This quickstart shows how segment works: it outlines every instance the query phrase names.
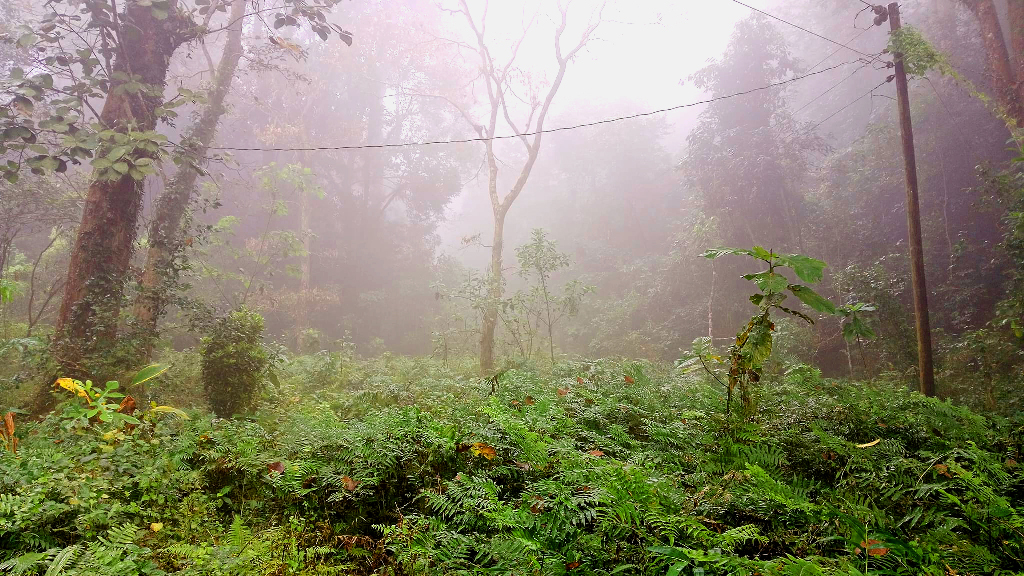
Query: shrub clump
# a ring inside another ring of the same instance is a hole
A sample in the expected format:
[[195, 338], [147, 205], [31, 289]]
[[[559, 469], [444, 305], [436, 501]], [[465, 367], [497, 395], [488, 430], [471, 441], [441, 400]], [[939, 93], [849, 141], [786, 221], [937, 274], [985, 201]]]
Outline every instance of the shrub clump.
[[202, 340], [201, 376], [206, 396], [213, 411], [220, 417], [227, 417], [251, 410], [261, 390], [264, 377], [270, 365], [270, 357], [263, 345], [264, 320], [261, 315], [242, 307], [215, 322], [210, 334]]

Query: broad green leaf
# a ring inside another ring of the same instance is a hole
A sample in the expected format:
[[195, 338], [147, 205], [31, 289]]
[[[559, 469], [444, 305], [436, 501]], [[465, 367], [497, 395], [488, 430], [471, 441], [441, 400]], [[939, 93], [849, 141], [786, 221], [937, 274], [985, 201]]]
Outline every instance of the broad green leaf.
[[106, 158], [112, 161], [116, 161], [125, 155], [128, 151], [128, 147], [124, 146], [115, 146], [106, 156]]
[[754, 257], [764, 261], [769, 262], [774, 258], [778, 258], [780, 256], [778, 254], [774, 254], [770, 251], [760, 246], [754, 246], [749, 252], [750, 255]]
[[170, 368], [170, 365], [156, 364], [152, 364], [142, 369], [136, 374], [131, 383], [131, 387], [140, 385], [159, 376], [165, 372]]
[[828, 266], [825, 262], [800, 254], [778, 255], [780, 264], [790, 267], [802, 281], [810, 283], [816, 283], [821, 281], [823, 276], [823, 270]]
[[17, 46], [20, 48], [25, 48], [34, 44], [35, 44], [38, 38], [35, 34], [31, 33], [25, 33], [20, 36], [17, 41]]
[[138, 425], [142, 423], [139, 420], [133, 416], [125, 414], [118, 414], [118, 419], [124, 422], [129, 422], [127, 423]]
[[858, 315], [853, 315], [850, 320], [843, 327], [843, 337], [848, 342], [852, 342], [858, 339], [870, 340], [876, 336], [874, 332]]
[[760, 272], [762, 273], [743, 275], [744, 278], [755, 283], [762, 292], [767, 293], [779, 293], [786, 289], [788, 281], [783, 275], [772, 272]]
[[833, 315], [836, 314], [836, 308], [831, 302], [818, 294], [811, 288], [801, 285], [793, 284], [788, 287], [791, 292], [806, 305], [819, 312]]

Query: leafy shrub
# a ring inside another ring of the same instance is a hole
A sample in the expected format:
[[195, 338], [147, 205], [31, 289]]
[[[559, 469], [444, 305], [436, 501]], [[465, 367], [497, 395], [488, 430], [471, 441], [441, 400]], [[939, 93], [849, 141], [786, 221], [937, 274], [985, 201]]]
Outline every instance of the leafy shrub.
[[201, 372], [204, 389], [211, 407], [219, 417], [229, 417], [252, 409], [258, 397], [271, 362], [270, 357], [262, 342], [264, 323], [262, 315], [242, 307], [215, 322], [209, 335], [203, 339], [202, 349]]
[[1023, 422], [992, 418], [886, 383], [836, 383], [807, 366], [794, 366], [778, 381], [768, 374], [755, 389], [757, 411], [744, 421], [724, 416], [725, 389], [655, 364], [607, 360], [562, 362], [548, 375], [519, 367], [506, 370], [494, 392], [471, 363], [454, 370], [437, 361], [389, 356], [366, 360], [301, 357], [281, 368], [279, 389], [249, 419], [167, 418], [157, 412], [142, 416], [140, 425], [110, 434], [105, 423], [70, 429], [55, 415], [19, 430], [19, 455], [0, 454], [0, 565], [41, 575], [66, 557], [65, 574], [393, 575], [548, 574], [578, 576], [694, 574], [921, 575], [1018, 573], [1022, 568]]

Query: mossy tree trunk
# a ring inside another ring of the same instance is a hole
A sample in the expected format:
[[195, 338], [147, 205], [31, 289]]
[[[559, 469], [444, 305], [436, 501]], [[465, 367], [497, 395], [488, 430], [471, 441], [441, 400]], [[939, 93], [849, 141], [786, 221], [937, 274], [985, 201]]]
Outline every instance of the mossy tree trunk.
[[[187, 243], [183, 220], [194, 195], [200, 169], [183, 163], [156, 202], [155, 213], [149, 229], [149, 247], [134, 306], [134, 316], [141, 346], [140, 354], [146, 359], [150, 358], [157, 333], [157, 323], [165, 311], [181, 268], [179, 259]], [[246, 0], [234, 0], [231, 5], [227, 38], [223, 53], [214, 75], [206, 106], [186, 137], [184, 145], [189, 155], [199, 159], [205, 156], [215, 136], [220, 120], [227, 110], [225, 103], [243, 51], [242, 38]]]
[[[66, 374], [81, 375], [87, 370], [83, 360], [111, 351], [116, 338], [123, 291], [135, 242], [144, 189], [144, 179], [127, 172], [112, 179], [97, 170], [89, 187], [81, 221], [73, 247], [60, 311], [57, 319], [54, 346], [55, 357]], [[110, 87], [100, 115], [101, 123], [107, 128], [121, 134], [154, 131], [171, 56], [180, 45], [195, 37], [196, 29], [191, 19], [172, 2], [169, 13], [160, 18], [153, 8], [131, 0], [119, 15], [119, 48], [115, 55]], [[131, 165], [144, 158], [153, 159], [154, 153], [141, 147], [133, 147], [121, 158]], [[119, 145], [108, 139], [97, 149], [98, 156], [104, 157], [116, 151]], [[133, 89], [135, 81], [146, 86], [143, 90]]]

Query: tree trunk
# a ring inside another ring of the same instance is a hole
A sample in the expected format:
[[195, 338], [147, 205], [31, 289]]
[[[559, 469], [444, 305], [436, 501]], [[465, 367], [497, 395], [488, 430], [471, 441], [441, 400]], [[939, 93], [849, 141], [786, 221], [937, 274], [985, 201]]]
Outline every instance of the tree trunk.
[[1016, 98], [1016, 103], [1019, 113], [1017, 117], [1018, 127], [1024, 126], [1024, 77], [1024, 0], [1008, 0], [1008, 25], [1010, 38], [1009, 42], [1015, 74], [1014, 94]]
[[[585, 28], [578, 43], [567, 52], [563, 52], [561, 40], [567, 26], [568, 7], [560, 5], [561, 20], [555, 31], [554, 51], [558, 69], [542, 101], [534, 101], [529, 117], [521, 130], [513, 121], [507, 105], [506, 94], [509, 89], [509, 75], [524, 36], [514, 45], [511, 58], [503, 67], [497, 68], [485, 41], [485, 21], [478, 27], [471, 15], [467, 0], [462, 0], [460, 12], [465, 16], [476, 37], [490, 108], [489, 118], [486, 126], [474, 121], [466, 111], [460, 108], [461, 113], [485, 141], [489, 178], [488, 192], [494, 217], [494, 237], [491, 248], [492, 252], [490, 276], [489, 299], [484, 308], [480, 349], [480, 365], [482, 374], [487, 375], [494, 369], [494, 337], [502, 291], [502, 257], [504, 220], [511, 206], [525, 187], [540, 150], [545, 121], [552, 102], [563, 80], [569, 63], [586, 44], [600, 22], [603, 8], [598, 10], [596, 20], [592, 19]], [[493, 145], [499, 113], [526, 148], [527, 157], [511, 190], [502, 199], [497, 190], [498, 167]], [[486, 16], [488, 2], [483, 9]], [[532, 143], [527, 133], [533, 134]]]
[[301, 259], [301, 270], [298, 306], [296, 317], [296, 352], [300, 354], [304, 352], [303, 347], [303, 335], [310, 328], [309, 317], [309, 310], [311, 282], [311, 246], [312, 234], [310, 229], [311, 211], [308, 190], [300, 190], [300, 236], [303, 248]]
[[[157, 323], [164, 312], [179, 271], [176, 261], [186, 244], [182, 229], [182, 221], [195, 191], [199, 171], [183, 164], [156, 202], [154, 218], [149, 229], [149, 250], [134, 307], [136, 328], [141, 339], [141, 354], [144, 360], [150, 359], [157, 332]], [[215, 73], [207, 105], [187, 136], [184, 144], [189, 153], [197, 158], [204, 157], [215, 136], [220, 119], [226, 111], [225, 102], [242, 53], [242, 32], [246, 0], [234, 0], [231, 6], [230, 25], [224, 51]]]
[[[113, 180], [95, 178], [89, 187], [80, 226], [73, 246], [63, 298], [56, 326], [55, 357], [67, 374], [83, 375], [85, 359], [111, 349], [116, 337], [123, 290], [133, 250], [145, 182], [126, 174]], [[170, 15], [161, 20], [154, 17], [152, 8], [130, 1], [120, 16], [120, 42], [113, 68], [114, 74], [100, 117], [102, 125], [121, 133], [154, 130], [157, 122], [156, 109], [162, 102], [162, 93], [170, 59], [177, 47], [195, 36], [195, 24], [171, 2]], [[138, 76], [142, 83], [157, 88], [152, 92], [130, 92], [120, 89], [130, 75]], [[143, 158], [152, 158], [153, 154], [136, 147], [123, 157], [131, 163]], [[97, 152], [99, 156], [106, 156], [114, 147], [110, 141], [102, 143]]]
[[549, 339], [549, 348], [552, 365], [554, 365], [555, 361], [553, 338], [553, 329], [550, 302], [550, 297], [547, 286], [545, 276], [541, 273], [541, 281], [547, 320], [547, 328]]
[[488, 290], [488, 301], [483, 314], [482, 330], [480, 348], [480, 363], [481, 371], [486, 374], [492, 371], [494, 366], [494, 336], [498, 318], [498, 310], [499, 302], [502, 296], [502, 269], [503, 231], [506, 212], [499, 207], [494, 210], [494, 229], [491, 252], [490, 280]]
[[1017, 65], [1015, 69], [1000, 23], [997, 8], [993, 0], [961, 0], [968, 9], [974, 14], [979, 26], [993, 88], [999, 105], [1003, 107], [1008, 118], [1013, 120], [1018, 128], [1024, 126], [1024, 83], [1021, 83], [1018, 73], [1024, 73], [1024, 68], [1020, 67], [1024, 58], [1021, 53], [1024, 49], [1024, 11], [1023, 0], [1008, 0], [1009, 5], [1010, 45], [1014, 51]]

